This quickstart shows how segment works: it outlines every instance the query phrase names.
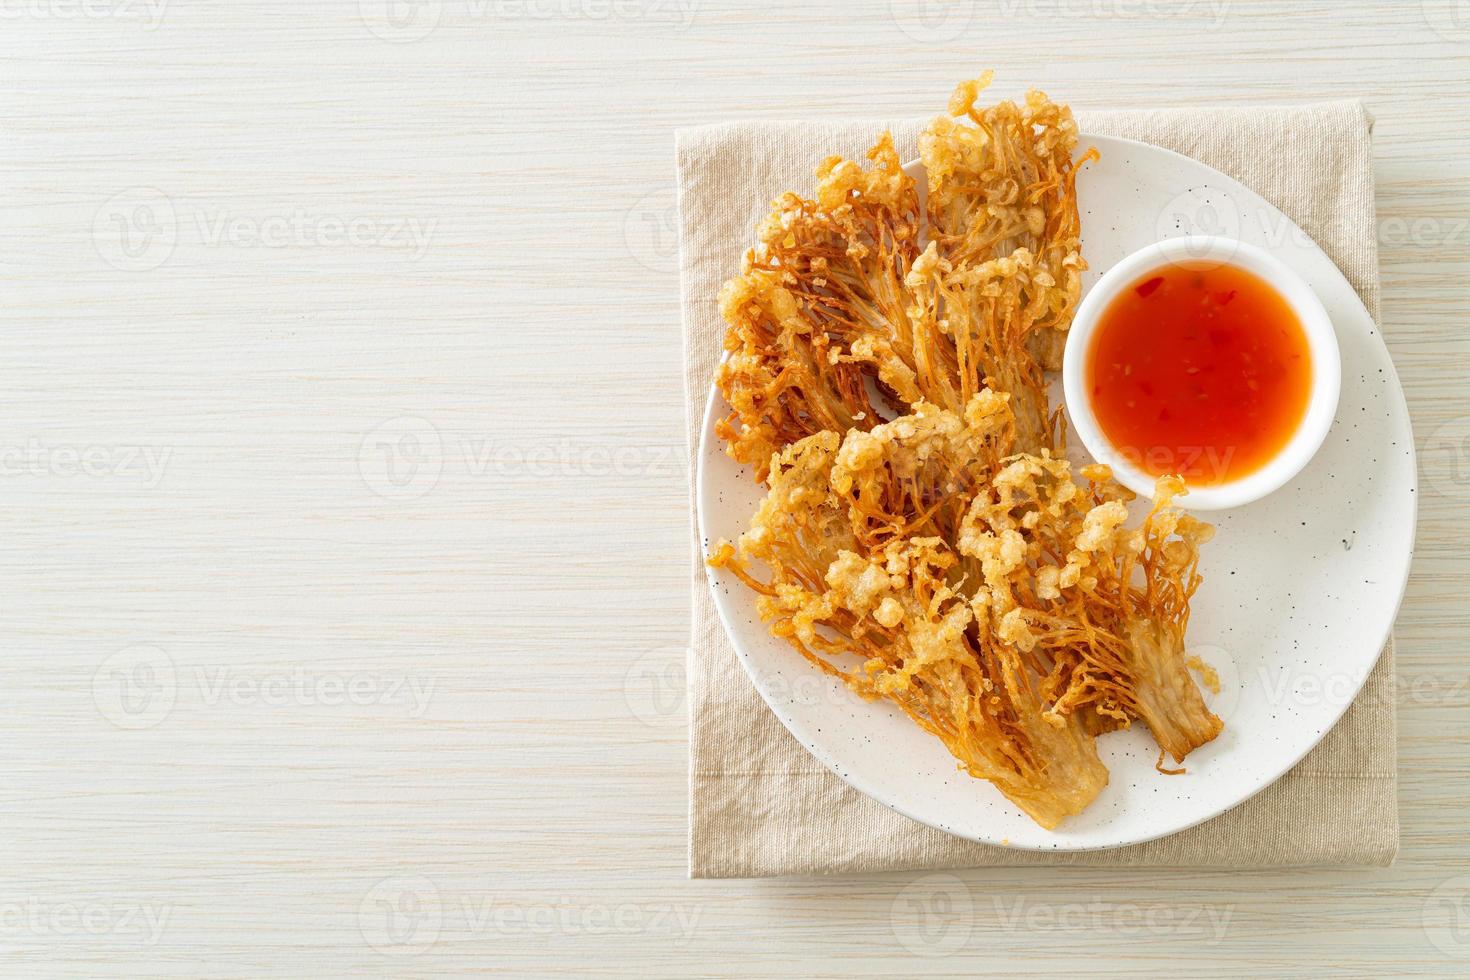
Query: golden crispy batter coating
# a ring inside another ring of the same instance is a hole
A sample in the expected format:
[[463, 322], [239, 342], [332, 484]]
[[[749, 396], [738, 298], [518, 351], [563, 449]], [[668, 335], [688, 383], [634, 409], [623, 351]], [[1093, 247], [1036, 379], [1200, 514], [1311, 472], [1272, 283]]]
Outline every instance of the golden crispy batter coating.
[[737, 544], [719, 543], [710, 564], [730, 570], [758, 594], [758, 611], [773, 633], [865, 698], [889, 700], [944, 743], [968, 773], [987, 780], [1048, 829], [1085, 808], [1108, 782], [1093, 736], [1141, 719], [1176, 761], [1217, 735], [1222, 724], [1204, 705], [1183, 652], [1190, 598], [1199, 584], [1198, 549], [1213, 529], [1170, 505], [1184, 487], [1177, 478], [1161, 479], [1151, 513], [1129, 528], [1125, 504], [1132, 497], [1103, 466], [1086, 467], [1078, 484], [1061, 454], [1060, 421], [1047, 404], [1044, 369], [1055, 366], [1080, 290], [1080, 231], [1075, 198], [1077, 129], [1069, 111], [1033, 91], [1023, 105], [974, 106], [987, 78], [960, 85], [951, 104], [952, 119], [936, 120], [922, 140], [928, 177], [927, 242], [921, 250], [917, 194], [886, 135], [869, 155], [871, 168], [833, 157], [819, 167], [816, 200], [785, 194], [761, 229], [761, 242], [720, 296], [730, 354], [716, 379], [732, 410], [718, 430], [733, 457], [754, 467], [769, 491]]

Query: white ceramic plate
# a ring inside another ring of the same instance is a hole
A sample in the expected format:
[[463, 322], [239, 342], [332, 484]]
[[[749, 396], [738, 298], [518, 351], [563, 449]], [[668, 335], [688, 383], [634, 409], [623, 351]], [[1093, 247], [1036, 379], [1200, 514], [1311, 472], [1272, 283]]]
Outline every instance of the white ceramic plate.
[[[1109, 785], [1087, 810], [1052, 832], [1039, 827], [988, 784], [958, 771], [949, 751], [888, 705], [863, 703], [768, 633], [756, 615], [754, 596], [724, 571], [710, 573], [714, 599], [734, 648], [771, 710], [812, 754], [857, 789], [908, 817], [976, 841], [1028, 849], [1080, 850], [1122, 846], [1179, 832], [1235, 806], [1275, 781], [1324, 737], [1355, 697], [1388, 637], [1407, 580], [1417, 504], [1412, 435], [1403, 393], [1383, 341], [1357, 295], [1327, 255], [1277, 209], [1236, 181], [1192, 159], [1149, 145], [1115, 138], [1083, 136], [1082, 146], [1098, 146], [1103, 159], [1086, 167], [1079, 181], [1087, 288], [1117, 260], [1159, 238], [1190, 234], [1227, 234], [1267, 249], [1301, 274], [1318, 294], [1334, 321], [1342, 354], [1342, 392], [1336, 421], [1319, 454], [1292, 483], [1255, 504], [1206, 516], [1220, 529], [1203, 551], [1204, 582], [1194, 599], [1187, 643], [1222, 675], [1222, 691], [1208, 700], [1226, 724], [1221, 737], [1190, 755], [1185, 776], [1163, 776], [1153, 770], [1158, 751], [1144, 725], [1099, 738], [1099, 751], [1111, 774]], [[697, 498], [703, 540], [734, 539], [742, 532], [762, 493], [749, 473], [726, 457], [712, 427], [727, 407], [712, 390], [701, 441]]]

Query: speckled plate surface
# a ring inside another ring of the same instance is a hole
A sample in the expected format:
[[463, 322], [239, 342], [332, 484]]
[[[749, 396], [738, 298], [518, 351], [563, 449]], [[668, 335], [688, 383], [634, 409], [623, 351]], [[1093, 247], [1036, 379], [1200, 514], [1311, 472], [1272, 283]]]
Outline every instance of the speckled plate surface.
[[[1332, 316], [1343, 358], [1342, 393], [1336, 421], [1320, 453], [1294, 482], [1252, 506], [1206, 515], [1220, 530], [1203, 554], [1204, 583], [1195, 597], [1187, 643], [1222, 675], [1221, 693], [1207, 697], [1226, 725], [1221, 737], [1189, 756], [1187, 776], [1167, 777], [1154, 772], [1157, 747], [1142, 725], [1098, 739], [1111, 782], [1089, 809], [1052, 832], [1039, 827], [987, 783], [962, 774], [945, 748], [887, 705], [862, 702], [767, 633], [756, 614], [754, 597], [726, 572], [710, 573], [714, 599], [734, 648], [773, 713], [814, 756], [860, 791], [916, 820], [976, 841], [1028, 849], [1085, 850], [1142, 842], [1187, 829], [1247, 799], [1281, 776], [1326, 735], [1355, 697], [1390, 633], [1408, 575], [1416, 514], [1416, 487], [1411, 430], [1404, 396], [1385, 346], [1358, 296], [1329, 258], [1292, 222], [1251, 190], [1200, 162], [1147, 144], [1090, 135], [1082, 143], [1102, 150], [1102, 161], [1088, 166], [1078, 184], [1088, 271], [1084, 289], [1122, 257], [1161, 238], [1190, 234], [1224, 234], [1267, 248], [1307, 279]], [[739, 536], [762, 493], [748, 472], [725, 456], [712, 428], [726, 406], [712, 390], [701, 441], [697, 496], [704, 542]]]

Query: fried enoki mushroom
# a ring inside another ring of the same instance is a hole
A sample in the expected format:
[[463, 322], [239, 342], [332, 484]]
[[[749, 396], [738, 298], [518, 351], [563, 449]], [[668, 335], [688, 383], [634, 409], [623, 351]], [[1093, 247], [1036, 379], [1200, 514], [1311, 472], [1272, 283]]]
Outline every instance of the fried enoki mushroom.
[[1190, 599], [1199, 584], [1198, 547], [1212, 536], [1214, 528], [1169, 505], [1186, 488], [1177, 476], [1158, 480], [1152, 509], [1138, 527], [1126, 527], [1129, 492], [1113, 483], [1108, 466], [1088, 466], [1081, 473], [1091, 484], [1086, 492], [1073, 481], [1066, 460], [1023, 455], [1011, 459], [995, 476], [988, 491], [974, 498], [960, 528], [959, 551], [982, 561], [989, 616], [981, 622], [982, 641], [1015, 648], [1049, 671], [1045, 688], [1053, 721], [1080, 711], [1089, 731], [1102, 732], [1141, 717], [1161, 747], [1178, 761], [1219, 734], [1223, 723], [1209, 712], [1189, 672], [1184, 642]]
[[759, 231], [760, 245], [745, 254], [742, 274], [724, 285], [718, 302], [729, 327], [724, 344], [730, 355], [717, 372], [717, 384], [732, 409], [718, 430], [733, 458], [756, 467], [762, 481], [770, 454], [812, 433], [871, 426], [880, 420], [869, 389], [869, 378], [877, 378], [898, 398], [915, 402], [921, 398], [911, 344], [905, 344], [909, 300], [903, 283], [918, 253], [919, 206], [915, 182], [903, 172], [891, 138], [885, 135], [869, 153], [870, 169], [834, 156], [817, 170], [818, 188], [815, 201], [784, 193]]
[[1075, 193], [1077, 132], [1069, 111], [1033, 91], [1024, 103], [975, 108], [988, 76], [957, 89], [949, 118], [932, 123], [922, 141], [930, 192], [922, 230], [917, 192], [886, 135], [869, 154], [870, 169], [834, 156], [821, 165], [816, 200], [783, 195], [736, 278], [720, 294], [729, 356], [716, 378], [732, 412], [717, 427], [732, 457], [751, 466], [769, 490], [738, 543], [719, 542], [709, 563], [728, 570], [758, 594], [758, 611], [775, 635], [867, 699], [887, 699], [943, 742], [968, 773], [989, 781], [1045, 828], [1082, 811], [1108, 783], [1093, 737], [1141, 719], [1176, 761], [1217, 735], [1222, 724], [1204, 705], [1183, 646], [1191, 598], [1199, 584], [1198, 549], [1213, 530], [1171, 505], [1184, 488], [1177, 476], [1160, 480], [1153, 508], [1137, 526], [1128, 527], [1127, 492], [1103, 466], [1085, 467], [1079, 485], [1064, 457], [1060, 416], [1047, 403], [1045, 370], [1055, 366], [1080, 293], [1080, 230]]
[[[711, 563], [731, 570], [759, 594], [758, 611], [776, 636], [784, 637], [815, 665], [841, 678], [863, 698], [889, 700], [945, 744], [967, 772], [990, 782], [1043, 826], [1054, 827], [1066, 816], [1080, 812], [1107, 783], [1107, 773], [1081, 718], [1048, 718], [1041, 672], [1012, 647], [981, 643], [963, 566], [973, 563], [953, 547], [969, 501], [980, 489], [1014, 437], [1014, 423], [1001, 396], [985, 390], [975, 396], [963, 417], [921, 402], [914, 413], [868, 431], [852, 430], [839, 445], [836, 433], [823, 431], [786, 448], [772, 463], [769, 492], [738, 547], [720, 542]], [[760, 579], [754, 565], [764, 565], [769, 577]]]
[[[941, 258], [957, 268], [976, 267], [1000, 257], [1026, 252], [1028, 280], [1020, 286], [1019, 305], [1027, 318], [1021, 336], [1034, 358], [1047, 370], [1059, 370], [1065, 335], [1081, 293], [1080, 221], [1075, 184], [1078, 168], [1098, 155], [1091, 149], [1074, 161], [1079, 132], [1070, 110], [1035, 90], [1028, 92], [1023, 106], [1007, 101], [979, 109], [974, 103], [993, 75], [988, 71], [978, 79], [958, 85], [948, 107], [952, 118], [936, 118], [921, 139], [921, 154], [928, 182], [927, 231]], [[1016, 356], [1008, 347], [1001, 356], [1009, 360]], [[955, 121], [967, 117], [974, 125]]]
[[1188, 597], [1198, 583], [1197, 548], [1211, 529], [1168, 504], [1178, 487], [1166, 481], [1153, 512], [1137, 527], [1128, 529], [1121, 494], [1104, 467], [1089, 467], [1087, 489], [1072, 482], [1068, 462], [1045, 455], [1008, 455], [1015, 442], [1015, 421], [1006, 396], [986, 389], [974, 396], [961, 416], [921, 402], [913, 413], [868, 431], [822, 432], [787, 448], [773, 461], [769, 492], [738, 545], [719, 544], [711, 564], [729, 569], [760, 595], [757, 609], [772, 631], [865, 698], [887, 698], [943, 742], [971, 775], [988, 780], [1042, 825], [1051, 828], [1086, 806], [1108, 782], [1092, 734], [1142, 718], [1176, 759], [1219, 731], [1188, 674], [1183, 643]]
[[1047, 412], [1043, 367], [1059, 364], [1061, 339], [1080, 296], [1081, 259], [1075, 185], [1076, 126], [1068, 109], [1033, 91], [1022, 108], [1006, 102], [981, 112], [973, 106], [979, 82], [960, 87], [950, 111], [969, 120], [937, 119], [923, 137], [922, 151], [930, 182], [928, 216], [930, 241], [921, 251], [919, 189], [903, 170], [891, 137], [885, 134], [868, 154], [869, 168], [836, 156], [821, 163], [815, 199], [784, 193], [761, 227], [758, 245], [745, 254], [740, 275], [726, 284], [719, 297], [728, 355], [715, 379], [731, 410], [717, 430], [732, 457], [751, 466], [762, 482], [772, 453], [815, 432], [868, 428], [923, 401], [957, 412], [987, 383], [1014, 395], [1022, 444], [1028, 449], [1056, 448], [1055, 421]]

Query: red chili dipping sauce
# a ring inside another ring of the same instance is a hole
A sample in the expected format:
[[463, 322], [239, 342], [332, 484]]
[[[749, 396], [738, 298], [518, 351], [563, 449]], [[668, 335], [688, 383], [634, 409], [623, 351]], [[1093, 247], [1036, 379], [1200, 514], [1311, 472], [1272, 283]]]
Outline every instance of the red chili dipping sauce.
[[1275, 289], [1256, 275], [1231, 265], [1166, 265], [1140, 278], [1105, 308], [1094, 334], [1085, 372], [1095, 415], [1103, 433], [1123, 457], [1153, 475], [1178, 474], [1195, 487], [1230, 482], [1263, 467], [1289, 442], [1305, 415], [1312, 387], [1312, 368], [1307, 339], [1298, 317]]

